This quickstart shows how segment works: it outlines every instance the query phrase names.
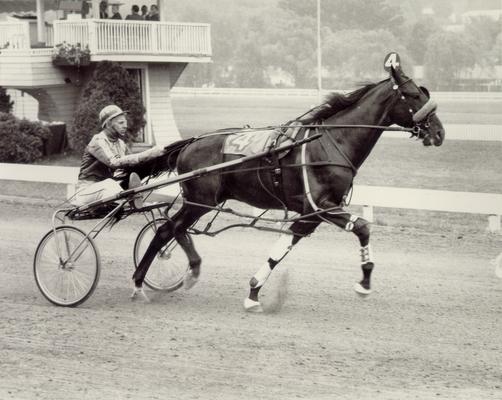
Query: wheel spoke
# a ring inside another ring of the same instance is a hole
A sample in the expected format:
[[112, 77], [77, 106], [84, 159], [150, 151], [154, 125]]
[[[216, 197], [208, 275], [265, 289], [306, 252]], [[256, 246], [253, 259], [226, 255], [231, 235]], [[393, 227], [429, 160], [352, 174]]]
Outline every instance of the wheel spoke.
[[[63, 226], [56, 228], [56, 233], [50, 231], [42, 240], [37, 249], [34, 266], [36, 281], [41, 291], [47, 299], [56, 304], [65, 306], [78, 305], [90, 296], [96, 287], [100, 269], [98, 254], [92, 241], [86, 234], [79, 229], [72, 226]], [[60, 262], [59, 253], [64, 261], [62, 266]]]

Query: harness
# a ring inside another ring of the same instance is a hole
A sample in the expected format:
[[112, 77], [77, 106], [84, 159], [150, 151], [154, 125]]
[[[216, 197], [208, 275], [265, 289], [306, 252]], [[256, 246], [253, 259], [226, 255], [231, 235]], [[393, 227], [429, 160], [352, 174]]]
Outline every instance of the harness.
[[[352, 192], [353, 182], [358, 170], [343, 150], [331, 136], [327, 132], [328, 128], [344, 127], [361, 128], [370, 128], [392, 130], [407, 131], [411, 133], [411, 137], [426, 138], [431, 133], [424, 133], [424, 128], [427, 129], [430, 125], [430, 118], [434, 115], [438, 105], [430, 98], [419, 110], [414, 111], [406, 100], [406, 98], [399, 89], [413, 79], [410, 78], [398, 85], [394, 80], [392, 89], [394, 90], [392, 101], [388, 102], [377, 125], [325, 125], [321, 123], [320, 125], [307, 125], [304, 127], [312, 127], [321, 130], [323, 134], [320, 140], [321, 145], [333, 147], [339, 153], [346, 164], [342, 166], [351, 170], [352, 174], [352, 179], [349, 188], [343, 197], [342, 202], [339, 207], [344, 207], [351, 202], [346, 200]], [[387, 127], [381, 125], [387, 117], [389, 112], [399, 99], [406, 102], [412, 115], [412, 120], [414, 124], [412, 128], [392, 127]], [[329, 213], [333, 213], [333, 211], [325, 210], [316, 203], [312, 195], [308, 177], [308, 167], [313, 164], [308, 163], [306, 157], [306, 151], [307, 143], [303, 143], [301, 150], [301, 160], [304, 191], [311, 208], [315, 211], [325, 211]], [[305, 134], [305, 138], [309, 137], [311, 130], [307, 129]], [[320, 218], [324, 219], [321, 213]]]

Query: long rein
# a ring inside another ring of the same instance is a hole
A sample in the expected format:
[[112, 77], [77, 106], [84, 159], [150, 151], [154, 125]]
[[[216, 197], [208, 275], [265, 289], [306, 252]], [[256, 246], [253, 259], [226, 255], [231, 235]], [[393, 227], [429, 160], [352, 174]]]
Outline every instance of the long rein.
[[[216, 211], [216, 213], [203, 229], [191, 228], [191, 233], [196, 234], [202, 234], [213, 236], [219, 233], [235, 227], [251, 227], [260, 230], [264, 230], [285, 233], [290, 233], [281, 229], [260, 227], [255, 225], [258, 221], [282, 223], [283, 224], [316, 217], [321, 217], [325, 213], [340, 213], [340, 205], [330, 207], [323, 209], [317, 207], [313, 207], [313, 212], [295, 217], [289, 217], [286, 210], [283, 218], [273, 218], [263, 217], [268, 210], [266, 210], [257, 216], [238, 212], [223, 205], [219, 206], [214, 206], [183, 200], [187, 204]], [[393, 131], [413, 132], [413, 128], [393, 127], [389, 127], [380, 125], [346, 124], [307, 124], [305, 125], [285, 125], [271, 126], [264, 128], [247, 128], [251, 131], [257, 131], [266, 129], [295, 128], [305, 129], [308, 136], [313, 128], [317, 135], [324, 134], [323, 130], [349, 128], [383, 129]], [[247, 224], [232, 224], [221, 229], [216, 230], [212, 232], [211, 229], [213, 223], [219, 213], [224, 213], [251, 219], [252, 221]], [[349, 165], [332, 161], [316, 162], [306, 162], [302, 159], [301, 163], [281, 165], [281, 168], [303, 168], [305, 174], [306, 167], [319, 166], [337, 166], [356, 169], [348, 159]], [[219, 171], [220, 174], [250, 172], [275, 169], [275, 165], [243, 168], [236, 170]], [[229, 134], [234, 133], [231, 131], [227, 131], [221, 134]], [[306, 143], [298, 144], [305, 149]], [[345, 154], [340, 150], [341, 155], [346, 158]], [[304, 176], [304, 182], [308, 182], [305, 175]]]

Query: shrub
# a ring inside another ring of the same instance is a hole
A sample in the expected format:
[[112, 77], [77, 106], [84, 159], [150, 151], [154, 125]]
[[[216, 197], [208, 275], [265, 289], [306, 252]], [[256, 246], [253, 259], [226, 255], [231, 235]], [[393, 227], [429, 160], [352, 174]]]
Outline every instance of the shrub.
[[10, 95], [8, 95], [5, 88], [1, 87], [0, 88], [0, 112], [9, 113], [11, 112], [13, 107], [14, 103], [15, 102], [11, 101]]
[[10, 162], [29, 163], [35, 161], [43, 156], [43, 141], [49, 137], [50, 133], [49, 129], [38, 122], [34, 122], [23, 119], [21, 120], [10, 114], [0, 112], [0, 162]]
[[111, 104], [115, 104], [128, 112], [127, 116], [128, 122], [128, 130], [125, 141], [131, 143], [145, 124], [144, 116], [145, 110], [142, 103], [140, 90], [136, 81], [132, 79], [127, 70], [116, 63], [104, 61], [97, 64], [91, 78], [84, 88], [78, 105], [73, 123], [69, 132], [69, 143], [72, 148], [79, 152], [83, 151], [93, 135], [101, 131], [98, 119], [99, 113], [104, 106]]

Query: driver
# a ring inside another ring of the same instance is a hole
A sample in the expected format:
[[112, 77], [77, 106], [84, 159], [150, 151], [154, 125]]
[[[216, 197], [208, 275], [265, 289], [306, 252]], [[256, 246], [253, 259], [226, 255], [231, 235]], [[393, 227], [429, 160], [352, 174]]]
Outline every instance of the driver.
[[[156, 147], [132, 155], [123, 139], [127, 129], [126, 112], [116, 105], [108, 105], [102, 109], [98, 116], [102, 131], [94, 135], [85, 149], [81, 163], [76, 193], [72, 201], [73, 205], [80, 206], [107, 197], [115, 195], [122, 191], [121, 180], [124, 187], [128, 186], [123, 182], [127, 175], [123, 168], [128, 167], [133, 167], [138, 164], [163, 155], [165, 150], [161, 147]], [[137, 174], [131, 173], [129, 180], [129, 188], [141, 185]]]

